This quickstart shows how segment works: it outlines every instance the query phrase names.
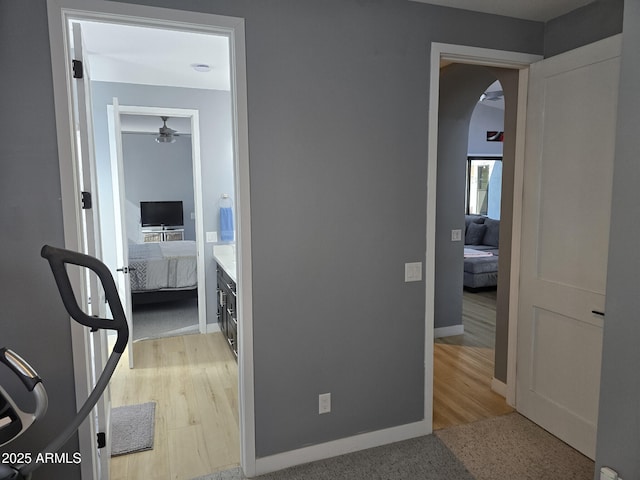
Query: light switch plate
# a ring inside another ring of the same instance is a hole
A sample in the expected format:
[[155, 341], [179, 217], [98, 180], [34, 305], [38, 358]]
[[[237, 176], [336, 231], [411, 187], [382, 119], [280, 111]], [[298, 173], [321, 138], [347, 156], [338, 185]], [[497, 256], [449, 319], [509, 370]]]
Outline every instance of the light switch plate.
[[330, 413], [331, 411], [331, 393], [325, 393], [319, 395], [319, 414], [323, 414]]
[[422, 262], [413, 262], [411, 263], [405, 263], [405, 282], [409, 282], [420, 281], [422, 280]]
[[211, 232], [206, 232], [206, 242], [209, 243], [217, 242], [218, 240], [217, 232], [215, 231]]
[[454, 229], [452, 230], [451, 231], [451, 241], [461, 241], [462, 237], [462, 233], [461, 229]]

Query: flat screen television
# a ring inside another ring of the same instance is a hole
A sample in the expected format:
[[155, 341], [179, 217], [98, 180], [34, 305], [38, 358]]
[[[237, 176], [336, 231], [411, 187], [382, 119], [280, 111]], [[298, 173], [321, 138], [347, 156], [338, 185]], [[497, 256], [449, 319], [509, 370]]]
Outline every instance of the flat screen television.
[[142, 227], [165, 226], [169, 226], [174, 227], [179, 226], [183, 226], [183, 201], [141, 201], [140, 205], [141, 221]]

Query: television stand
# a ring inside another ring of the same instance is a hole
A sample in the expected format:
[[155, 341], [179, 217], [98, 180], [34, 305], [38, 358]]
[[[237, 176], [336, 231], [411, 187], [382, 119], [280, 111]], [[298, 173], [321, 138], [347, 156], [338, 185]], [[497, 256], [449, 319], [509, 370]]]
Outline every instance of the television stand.
[[142, 229], [143, 243], [177, 241], [184, 240], [184, 228], [151, 227]]

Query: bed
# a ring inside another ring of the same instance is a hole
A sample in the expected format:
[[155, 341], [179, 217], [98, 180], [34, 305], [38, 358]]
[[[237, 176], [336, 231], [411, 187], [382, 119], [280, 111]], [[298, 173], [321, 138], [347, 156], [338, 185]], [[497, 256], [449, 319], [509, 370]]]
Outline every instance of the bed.
[[133, 244], [129, 244], [129, 270], [133, 305], [179, 300], [197, 297], [197, 274], [196, 241], [170, 241], [168, 242]]

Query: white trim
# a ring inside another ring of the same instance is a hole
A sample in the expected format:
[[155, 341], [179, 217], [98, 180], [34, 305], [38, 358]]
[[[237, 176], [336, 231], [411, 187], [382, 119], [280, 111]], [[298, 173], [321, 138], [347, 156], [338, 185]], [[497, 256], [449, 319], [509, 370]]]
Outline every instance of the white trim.
[[256, 475], [261, 475], [280, 470], [292, 466], [337, 456], [422, 436], [430, 433], [427, 420], [367, 433], [361, 434], [329, 442], [257, 459], [256, 464], [257, 468]]
[[231, 94], [233, 123], [235, 183], [235, 203], [238, 214], [237, 225], [237, 264], [238, 286], [239, 396], [239, 416], [241, 444], [241, 457], [240, 462], [245, 475], [249, 477], [255, 476], [256, 472], [254, 380], [253, 336], [252, 267], [251, 254], [252, 246], [250, 199], [250, 184], [247, 89], [245, 32], [243, 19], [237, 19], [233, 26], [233, 34], [229, 36], [230, 43], [231, 77]]
[[[194, 32], [227, 35], [230, 40], [232, 113], [233, 117], [234, 161], [236, 188], [236, 206], [238, 221], [238, 274], [239, 306], [238, 310], [240, 347], [239, 370], [239, 400], [241, 465], [246, 475], [254, 477], [256, 471], [253, 372], [253, 349], [251, 253], [247, 91], [244, 19], [238, 18], [124, 3], [92, 0], [47, 0], [50, 44], [62, 196], [65, 248], [79, 250], [79, 198], [75, 147], [73, 143], [72, 98], [69, 88], [69, 58], [66, 37], [66, 25], [69, 18], [114, 22], [128, 24], [141, 24]], [[82, 329], [72, 321], [72, 343], [77, 397], [81, 397], [87, 383], [86, 366], [89, 360]], [[91, 455], [83, 455], [82, 479], [93, 478]], [[82, 430], [79, 434], [81, 446], [91, 446], [94, 440]], [[78, 278], [72, 278], [72, 283], [77, 289], [82, 286]]]
[[[442, 60], [458, 63], [472, 64], [522, 70], [520, 78], [527, 75], [529, 65], [541, 59], [541, 55], [536, 55], [433, 42], [431, 46], [430, 69], [429, 112], [427, 183], [425, 287], [426, 291], [425, 298], [425, 417], [432, 431], [433, 387], [433, 362], [435, 271], [436, 206], [439, 98], [440, 78], [440, 65]], [[520, 112], [526, 109], [526, 82], [519, 83], [518, 102], [518, 134], [516, 140], [516, 172], [520, 172], [520, 177], [514, 181], [522, 181], [521, 173], [524, 160], [524, 131]], [[511, 337], [517, 326], [517, 309], [509, 311], [508, 371], [515, 374], [515, 353], [517, 345]], [[512, 238], [520, 239], [520, 232], [514, 229], [520, 227], [521, 199], [514, 199], [513, 217], [515, 221]], [[517, 292], [519, 277], [512, 275], [514, 271], [519, 272], [519, 256], [512, 255], [510, 293]], [[507, 402], [511, 397], [515, 402], [515, 380], [507, 376]], [[514, 195], [522, 190], [522, 185], [515, 184]]]
[[460, 325], [453, 325], [451, 326], [434, 328], [434, 338], [441, 338], [451, 336], [460, 335], [464, 334], [464, 327], [461, 323]]
[[214, 333], [222, 331], [220, 329], [219, 323], [218, 325], [217, 321], [216, 323], [209, 323], [206, 325], [206, 329], [205, 333]]
[[505, 397], [508, 405], [516, 407], [516, 374], [518, 315], [519, 299], [519, 287], [521, 248], [522, 208], [524, 179], [525, 131], [527, 108], [527, 100], [529, 69], [522, 69], [519, 74], [518, 108], [516, 122], [516, 135], [513, 195], [513, 208], [511, 240], [511, 255], [510, 274], [511, 282], [509, 286], [509, 309], [507, 367], [507, 372]]
[[491, 381], [491, 390], [503, 397], [506, 397], [507, 393], [507, 384], [493, 377]]

